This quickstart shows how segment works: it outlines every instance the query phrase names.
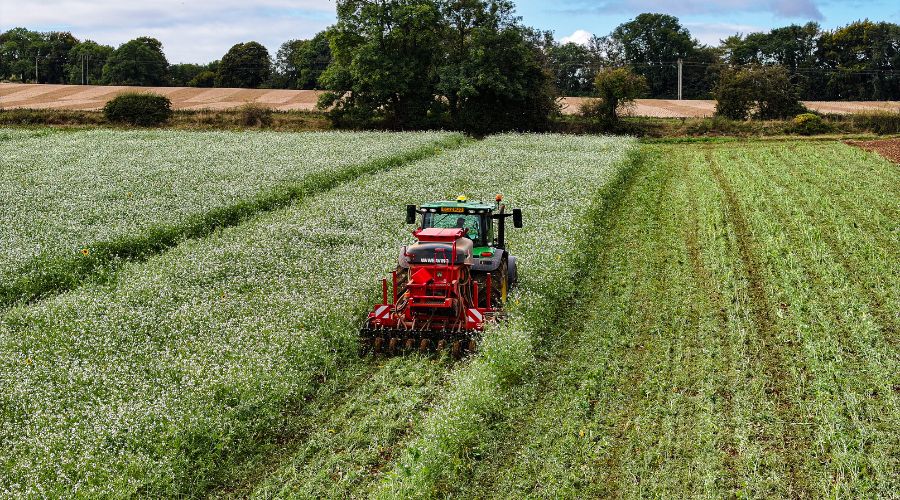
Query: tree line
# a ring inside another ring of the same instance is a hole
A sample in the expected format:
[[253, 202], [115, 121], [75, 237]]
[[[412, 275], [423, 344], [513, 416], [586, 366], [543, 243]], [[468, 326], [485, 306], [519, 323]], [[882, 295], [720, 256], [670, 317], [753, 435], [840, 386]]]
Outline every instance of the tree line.
[[[721, 71], [747, 65], [784, 66], [803, 100], [900, 100], [900, 25], [885, 22], [859, 21], [828, 31], [815, 22], [772, 29], [768, 33], [735, 34], [714, 47], [699, 43], [673, 15], [641, 14], [604, 36], [595, 36], [585, 45], [558, 42], [551, 33], [531, 30], [529, 43], [542, 53], [541, 60], [558, 94], [574, 96], [592, 95], [595, 76], [601, 68], [628, 66], [648, 80], [648, 98], [675, 98], [677, 85], [676, 61], [683, 60], [683, 94], [685, 98], [710, 98]], [[252, 41], [235, 45], [221, 59], [207, 64], [169, 64], [158, 40], [143, 36], [115, 48], [89, 40], [81, 41], [68, 32], [37, 32], [18, 27], [0, 34], [0, 80], [43, 83], [195, 86], [202, 87], [223, 86], [310, 89], [327, 87], [319, 78], [332, 61], [330, 43], [339, 38], [342, 13], [373, 2], [339, 2], [339, 23], [309, 40], [290, 40], [282, 44], [274, 58], [263, 45]], [[452, 10], [471, 10], [464, 1], [439, 0], [426, 2], [404, 1], [379, 2], [394, 11], [393, 4], [414, 6], [453, 16]], [[489, 5], [508, 20], [512, 19], [511, 2], [472, 2]], [[439, 29], [423, 17], [418, 28], [433, 34]]]
[[814, 23], [776, 28], [768, 32], [729, 36], [715, 47], [702, 44], [672, 15], [646, 13], [618, 26], [609, 35], [593, 37], [586, 45], [557, 42], [551, 33], [523, 25], [510, 0], [338, 0], [336, 24], [308, 40], [287, 40], [273, 57], [263, 45], [253, 41], [234, 45], [221, 59], [207, 64], [169, 64], [158, 40], [143, 36], [114, 48], [62, 32], [39, 33], [19, 27], [0, 34], [0, 80], [49, 83], [93, 83], [122, 85], [318, 89], [327, 91], [319, 101], [336, 123], [378, 123], [394, 127], [452, 126], [478, 132], [514, 128], [540, 129], [557, 107], [556, 96], [598, 95], [598, 79], [613, 68], [626, 68], [641, 78], [641, 97], [674, 98], [677, 92], [676, 63], [682, 61], [684, 97], [690, 99], [729, 96], [736, 100], [730, 114], [738, 116], [761, 110], [759, 103], [771, 100], [766, 93], [787, 91], [781, 100], [900, 100], [900, 26], [887, 22], [857, 21], [829, 31]]
[[274, 62], [265, 46], [253, 41], [236, 44], [220, 59], [204, 64], [170, 64], [165, 56], [161, 41], [151, 37], [141, 37], [125, 42], [117, 48], [90, 40], [80, 41], [69, 32], [39, 32], [21, 28], [15, 28], [0, 34], [0, 81], [31, 83], [148, 86], [170, 86], [315, 89], [319, 77], [331, 60], [328, 40], [324, 31], [309, 40], [290, 40], [281, 45]]

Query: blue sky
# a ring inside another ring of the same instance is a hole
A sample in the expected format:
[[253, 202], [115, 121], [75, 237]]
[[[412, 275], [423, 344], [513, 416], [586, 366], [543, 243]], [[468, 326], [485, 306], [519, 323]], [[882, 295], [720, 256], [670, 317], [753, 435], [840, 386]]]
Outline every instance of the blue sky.
[[[307, 38], [335, 21], [335, 4], [333, 0], [142, 0], [0, 0], [0, 31], [19, 26], [40, 30], [66, 30], [83, 39], [87, 38], [115, 46], [137, 36], [147, 35], [157, 37], [162, 43], [170, 62], [205, 62], [220, 58], [234, 43], [255, 40], [267, 46], [273, 55], [283, 41], [294, 38]], [[765, 31], [773, 27], [815, 20], [828, 29], [866, 18], [900, 23], [900, 3], [896, 0], [846, 1], [826, 0], [683, 0], [672, 2], [653, 0], [558, 0], [554, 1], [521, 0], [516, 3], [525, 24], [555, 32], [557, 39], [583, 41], [591, 34], [606, 35], [616, 26], [643, 12], [661, 12], [675, 15], [702, 43], [715, 44], [720, 39], [737, 32]]]

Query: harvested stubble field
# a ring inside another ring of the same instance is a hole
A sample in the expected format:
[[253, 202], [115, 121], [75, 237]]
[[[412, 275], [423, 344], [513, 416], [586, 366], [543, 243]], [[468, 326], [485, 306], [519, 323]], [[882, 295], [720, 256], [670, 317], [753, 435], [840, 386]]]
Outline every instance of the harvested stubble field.
[[[900, 170], [875, 154], [838, 142], [749, 142], [641, 145], [627, 138], [505, 134], [474, 142], [449, 134], [295, 134], [90, 131], [49, 132], [3, 131], [4, 190], [24, 221], [4, 226], [3, 240], [22, 248], [45, 247], [78, 278], [34, 295], [25, 287], [0, 316], [0, 496], [88, 495], [309, 497], [582, 496], [889, 496], [900, 488], [895, 472], [900, 468], [900, 355], [896, 346], [900, 315]], [[508, 320], [486, 332], [479, 352], [460, 363], [440, 358], [360, 358], [355, 331], [378, 292], [375, 280], [395, 262], [397, 245], [408, 237], [402, 205], [464, 194], [488, 199], [497, 191], [526, 212], [526, 228], [509, 234], [509, 244], [520, 257], [520, 284], [511, 297]], [[102, 265], [80, 266], [81, 250], [113, 238], [133, 239], [162, 223], [184, 229], [186, 217], [198, 228], [138, 252], [112, 252]], [[60, 158], [90, 154], [99, 166], [90, 181], [67, 182], [72, 171], [90, 168], [90, 163], [59, 167]], [[269, 204], [248, 204], [297, 183], [307, 186]], [[224, 207], [246, 206], [226, 223], [208, 215]], [[28, 203], [20, 189], [49, 193], [43, 203]], [[36, 147], [45, 153], [10, 161], [10, 152]], [[20, 263], [10, 256], [2, 265], [11, 277]], [[74, 223], [59, 206], [73, 206]]]
[[[255, 103], [279, 111], [314, 111], [321, 91], [305, 90], [172, 87], [139, 87], [35, 84], [0, 84], [0, 109], [34, 109], [97, 110], [102, 108], [106, 102], [121, 93], [131, 91], [151, 92], [164, 95], [171, 100], [175, 110], [226, 110], [236, 108], [248, 103]], [[628, 112], [631, 116], [666, 118], [696, 118], [713, 116], [715, 109], [714, 100], [638, 99], [633, 107]], [[811, 110], [826, 114], [848, 114], [864, 112], [900, 112], [900, 102], [892, 101], [806, 101], [805, 105]], [[563, 114], [576, 114], [586, 98], [578, 97], [564, 97], [560, 102]]]

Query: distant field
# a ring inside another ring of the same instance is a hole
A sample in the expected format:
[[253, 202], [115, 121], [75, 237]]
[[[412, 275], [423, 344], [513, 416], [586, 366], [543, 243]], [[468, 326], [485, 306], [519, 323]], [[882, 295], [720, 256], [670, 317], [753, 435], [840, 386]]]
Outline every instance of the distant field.
[[[100, 109], [109, 100], [120, 93], [131, 90], [143, 90], [165, 95], [171, 99], [176, 109], [193, 110], [222, 110], [235, 108], [249, 102], [259, 103], [276, 110], [314, 110], [319, 92], [308, 90], [257, 89], [160, 87], [140, 87], [18, 84], [0, 84], [0, 108], [91, 110]], [[715, 100], [689, 100], [639, 99], [632, 112], [636, 116], [677, 118], [712, 116], [715, 106]], [[809, 101], [805, 103], [810, 109], [825, 113], [843, 114], [879, 110], [900, 111], [900, 102], [894, 101], [870, 102], [833, 102]], [[563, 114], [575, 114], [584, 98], [566, 97], [563, 101]]]

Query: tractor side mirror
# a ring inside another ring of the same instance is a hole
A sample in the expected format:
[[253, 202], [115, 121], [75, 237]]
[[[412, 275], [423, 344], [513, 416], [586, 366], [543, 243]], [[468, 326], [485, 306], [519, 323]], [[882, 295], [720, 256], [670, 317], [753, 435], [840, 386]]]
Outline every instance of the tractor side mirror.
[[522, 228], [523, 226], [523, 222], [522, 213], [521, 209], [513, 209], [513, 224], [515, 228]]
[[416, 217], [417, 209], [416, 205], [406, 205], [406, 224], [416, 224]]

